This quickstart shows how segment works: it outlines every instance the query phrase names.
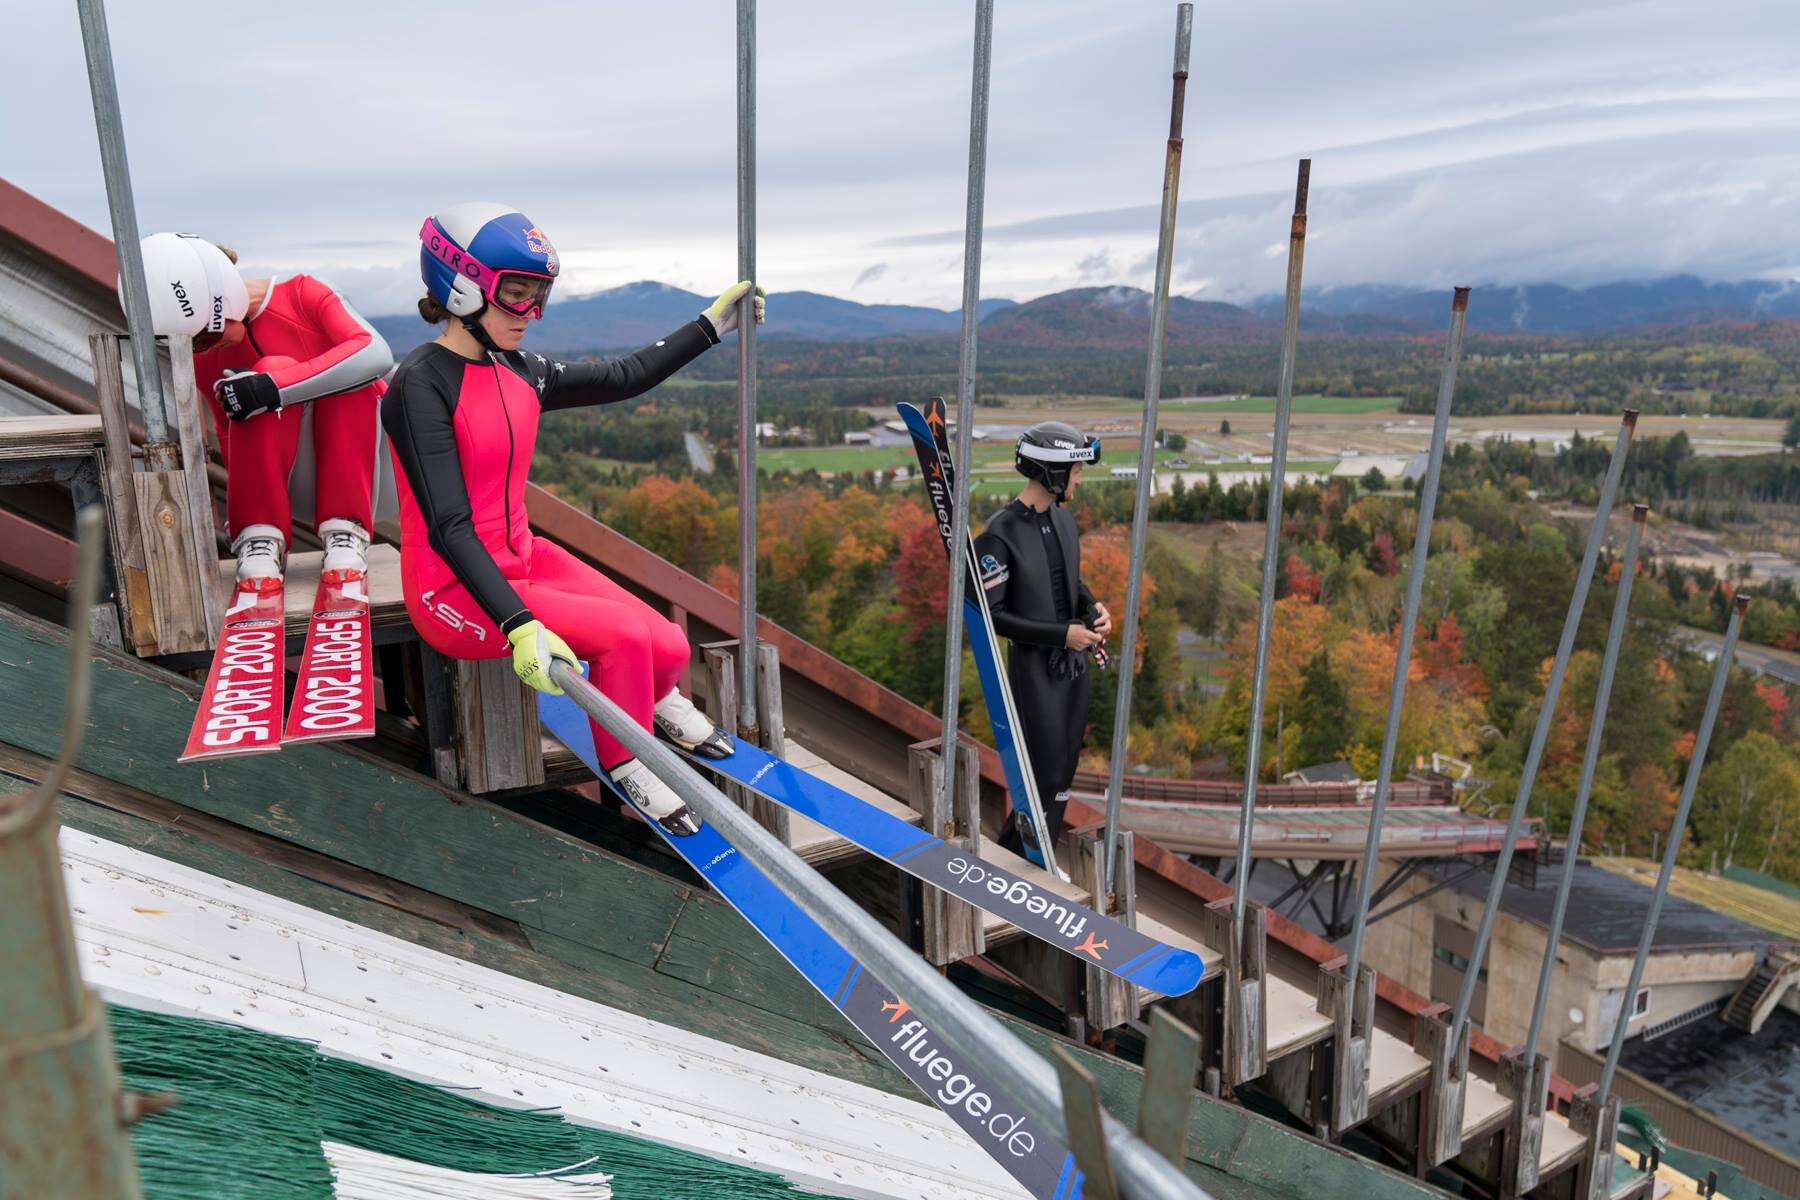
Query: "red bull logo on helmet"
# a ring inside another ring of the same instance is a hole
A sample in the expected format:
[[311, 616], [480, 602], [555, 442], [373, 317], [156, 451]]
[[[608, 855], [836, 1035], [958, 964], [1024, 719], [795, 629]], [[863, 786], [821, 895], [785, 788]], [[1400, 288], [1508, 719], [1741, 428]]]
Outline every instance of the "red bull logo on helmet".
[[526, 245], [530, 251], [544, 255], [546, 259], [546, 272], [551, 275], [556, 275], [559, 270], [559, 260], [555, 250], [545, 235], [538, 228], [534, 227], [526, 231], [524, 236]]

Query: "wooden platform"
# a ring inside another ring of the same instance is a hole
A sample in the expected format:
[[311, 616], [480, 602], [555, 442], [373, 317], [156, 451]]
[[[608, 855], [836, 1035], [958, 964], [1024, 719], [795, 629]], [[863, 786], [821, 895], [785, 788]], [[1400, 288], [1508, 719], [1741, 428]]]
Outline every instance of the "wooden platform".
[[1545, 1117], [1540, 1155], [1540, 1176], [1545, 1177], [1570, 1165], [1580, 1157], [1586, 1145], [1587, 1139], [1571, 1127], [1563, 1116], [1554, 1112], [1548, 1112]]
[[1407, 1042], [1377, 1027], [1373, 1031], [1369, 1048], [1369, 1069], [1368, 1090], [1370, 1112], [1384, 1107], [1383, 1101], [1388, 1097], [1407, 1090], [1430, 1073], [1430, 1063], [1426, 1058], [1416, 1053]]
[[[373, 630], [410, 628], [411, 620], [404, 603], [401, 580], [399, 548], [388, 544], [376, 543], [369, 547], [369, 591], [371, 602], [371, 625]], [[290, 555], [287, 564], [284, 598], [287, 637], [303, 639], [322, 568], [323, 551], [299, 551]], [[235, 565], [234, 560], [222, 559], [217, 565], [223, 587], [229, 589], [234, 581]]]

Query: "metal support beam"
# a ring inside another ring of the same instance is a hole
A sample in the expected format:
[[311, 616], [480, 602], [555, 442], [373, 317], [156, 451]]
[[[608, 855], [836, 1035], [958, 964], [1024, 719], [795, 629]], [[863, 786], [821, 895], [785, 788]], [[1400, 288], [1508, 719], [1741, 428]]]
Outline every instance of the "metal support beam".
[[[970, 462], [974, 404], [987, 145], [988, 105], [991, 69], [993, 0], [976, 0], [965, 226], [962, 309], [957, 398], [958, 425], [953, 447], [952, 523], [956, 547], [948, 572], [941, 747], [954, 747], [958, 740], [963, 629], [963, 605], [966, 570], [961, 560], [969, 526]], [[958, 755], [948, 752], [942, 756], [944, 789], [947, 805], [954, 794]], [[1053, 846], [1041, 847], [1047, 865], [1055, 864]]]
[[[749, 862], [842, 945], [858, 962], [902, 997], [959, 1055], [984, 1064], [1023, 1113], [1066, 1141], [1068, 1134], [1057, 1071], [887, 930], [721, 794], [679, 756], [642, 727], [578, 673], [559, 661], [551, 667], [552, 677], [574, 703], [668, 785], [701, 820], [715, 828]], [[1104, 1138], [1123, 1200], [1198, 1200], [1206, 1194], [1110, 1115], [1099, 1114]]]
[[1241, 940], [1248, 897], [1249, 868], [1256, 788], [1259, 774], [1270, 635], [1273, 618], [1289, 420], [1296, 355], [1310, 169], [1310, 158], [1299, 162], [1294, 213], [1291, 222], [1284, 314], [1265, 531], [1263, 564], [1246, 747], [1245, 779], [1239, 825], [1233, 908], [1234, 941]]
[[1178, 4], [1169, 134], [1167, 140], [1140, 446], [1130, 544], [1122, 638], [1116, 651], [1117, 691], [1109, 763], [1104, 836], [1104, 890], [1110, 894], [1115, 888], [1118, 854], [1118, 833], [1124, 771], [1127, 757], [1146, 526], [1153, 489], [1155, 439], [1162, 382], [1164, 344], [1170, 293], [1174, 235], [1183, 146], [1182, 128], [1193, 18], [1192, 3]]
[[1647, 517], [1648, 505], [1634, 505], [1633, 519], [1621, 563], [1621, 572], [1598, 681], [1580, 779], [1566, 837], [1566, 845], [1532, 1012], [1523, 1052], [1523, 1060], [1529, 1065], [1538, 1054], [1543, 1025], [1583, 827], [1603, 738], [1606, 717], [1624, 628], [1627, 623], [1640, 541]]
[[146, 460], [152, 470], [167, 470], [179, 465], [173, 460], [174, 426], [163, 391], [157, 359], [119, 101], [103, 0], [77, 0], [97, 133], [116, 253], [119, 261], [121, 287], [146, 438]]
[[1641, 983], [1646, 961], [1654, 940], [1701, 774], [1750, 597], [1739, 592], [1718, 657], [1704, 713], [1699, 724], [1688, 769], [1664, 853], [1608, 1051], [1598, 1083], [1594, 1104], [1603, 1107], [1608, 1099], [1629, 1024], [1631, 1003]]
[[[752, 286], [739, 301], [738, 339], [739, 485], [739, 646], [757, 646], [757, 534], [756, 281], [756, 55], [755, 0], [737, 0], [737, 104], [738, 278], [752, 281]], [[741, 735], [753, 740], [758, 725], [757, 654], [748, 652], [737, 654], [738, 710], [736, 721]]]
[[1425, 477], [1422, 481], [1416, 531], [1400, 624], [1382, 747], [1361, 867], [1351, 935], [1347, 950], [1345, 978], [1355, 980], [1361, 962], [1380, 844], [1382, 826], [1387, 809], [1415, 630], [1417, 625], [1455, 381], [1466, 320], [1469, 287], [1456, 287], [1453, 291], [1450, 325], [1434, 416]]
[[1568, 662], [1572, 652], [1619, 481], [1635, 427], [1638, 412], [1626, 410], [1604, 480], [1524, 766], [1514, 800], [1481, 919], [1452, 1018], [1453, 1035], [1460, 1037], [1468, 1017], [1498, 908], [1553, 719]]

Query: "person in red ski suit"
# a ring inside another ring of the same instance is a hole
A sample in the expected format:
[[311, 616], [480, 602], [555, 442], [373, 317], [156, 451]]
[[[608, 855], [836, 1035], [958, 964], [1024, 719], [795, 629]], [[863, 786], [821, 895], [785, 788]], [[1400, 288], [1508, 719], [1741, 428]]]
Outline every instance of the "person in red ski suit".
[[[525, 489], [541, 412], [621, 401], [647, 392], [711, 347], [736, 325], [737, 303], [748, 283], [730, 289], [712, 308], [653, 344], [623, 358], [570, 364], [518, 350], [528, 319], [540, 316], [559, 264], [546, 238], [522, 215], [498, 205], [469, 204], [442, 211], [425, 223], [421, 261], [429, 294], [419, 305], [427, 322], [448, 322], [444, 334], [412, 351], [395, 371], [381, 409], [400, 481], [402, 576], [407, 607], [425, 642], [460, 660], [512, 656], [519, 677], [538, 690], [561, 694], [548, 674], [552, 658], [589, 661], [596, 685], [640, 724], [700, 752], [729, 753], [729, 738], [698, 713], [675, 686], [691, 650], [681, 629], [604, 574], [531, 530], [525, 506]], [[668, 831], [679, 834], [697, 829], [684, 806], [612, 737], [594, 728], [599, 763]]]
[[315, 520], [327, 549], [326, 567], [365, 569], [377, 448], [378, 406], [393, 358], [384, 340], [326, 283], [304, 274], [281, 279], [241, 279], [234, 254], [190, 235], [160, 234], [145, 240], [145, 263], [156, 331], [193, 333], [195, 382], [211, 413], [228, 476], [227, 521], [242, 578], [278, 575], [293, 534], [289, 484], [306, 418], [310, 414], [315, 455]]

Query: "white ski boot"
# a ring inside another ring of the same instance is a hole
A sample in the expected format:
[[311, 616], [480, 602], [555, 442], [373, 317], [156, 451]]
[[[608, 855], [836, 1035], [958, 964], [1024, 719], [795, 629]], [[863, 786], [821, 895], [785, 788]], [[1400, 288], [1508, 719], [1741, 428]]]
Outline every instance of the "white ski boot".
[[236, 582], [241, 586], [254, 581], [259, 585], [271, 580], [278, 583], [283, 579], [285, 558], [285, 543], [280, 531], [272, 525], [254, 523], [237, 534], [232, 547], [237, 559]]
[[636, 806], [672, 836], [688, 836], [698, 832], [701, 827], [700, 822], [669, 786], [635, 757], [611, 769], [610, 773], [614, 781], [623, 788]]
[[367, 558], [370, 539], [368, 532], [356, 521], [340, 518], [332, 518], [321, 522], [317, 529], [325, 549], [322, 567], [322, 577], [335, 582], [366, 578], [368, 566]]
[[718, 759], [728, 757], [736, 751], [731, 734], [713, 723], [675, 688], [654, 707], [654, 726], [660, 735], [684, 750], [706, 758]]

